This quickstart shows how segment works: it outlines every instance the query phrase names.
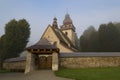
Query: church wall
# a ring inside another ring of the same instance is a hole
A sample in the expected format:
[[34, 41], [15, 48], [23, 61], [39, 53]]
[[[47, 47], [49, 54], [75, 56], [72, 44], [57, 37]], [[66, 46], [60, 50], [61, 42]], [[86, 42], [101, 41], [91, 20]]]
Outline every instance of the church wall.
[[73, 31], [69, 29], [70, 30], [63, 30], [64, 33], [68, 32], [67, 33], [67, 35], [69, 39], [73, 42], [74, 38], [73, 39], [74, 35], [74, 32]]
[[48, 27], [47, 31], [45, 33], [42, 37], [42, 38], [46, 38], [51, 44], [54, 44], [56, 42], [58, 45], [59, 41], [59, 40], [54, 33], [51, 28], [52, 27]]
[[63, 34], [64, 32], [66, 34], [67, 31], [67, 34], [68, 37], [75, 46], [76, 44], [75, 45], [76, 40], [78, 40], [76, 33], [74, 32], [70, 29], [68, 30], [63, 30]]
[[[51, 27], [48, 27], [47, 31], [45, 33], [42, 37], [42, 38], [46, 38], [49, 42], [57, 47], [61, 50], [63, 50], [59, 52], [74, 52], [72, 50], [67, 48], [61, 44], [60, 43], [59, 39], [58, 39], [52, 30]], [[55, 45], [55, 43], [56, 43], [56, 44]]]
[[59, 44], [61, 43], [57, 44], [57, 46], [60, 50], [60, 52], [65, 52], [69, 53], [70, 52], [74, 52], [72, 50], [67, 48], [61, 44]]
[[67, 68], [87, 68], [102, 67], [116, 67], [120, 66], [120, 57], [72, 57], [68, 58], [66, 57], [64, 58], [60, 58], [60, 67]]

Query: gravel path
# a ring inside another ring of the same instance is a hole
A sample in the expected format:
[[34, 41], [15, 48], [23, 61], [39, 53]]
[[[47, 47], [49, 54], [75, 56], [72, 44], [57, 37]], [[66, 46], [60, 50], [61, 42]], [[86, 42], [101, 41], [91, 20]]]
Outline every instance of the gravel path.
[[40, 71], [35, 71], [31, 73], [27, 74], [19, 73], [8, 73], [0, 74], [0, 80], [71, 80], [73, 79], [68, 79], [64, 78], [56, 77], [52, 71], [50, 70], [38, 70]]

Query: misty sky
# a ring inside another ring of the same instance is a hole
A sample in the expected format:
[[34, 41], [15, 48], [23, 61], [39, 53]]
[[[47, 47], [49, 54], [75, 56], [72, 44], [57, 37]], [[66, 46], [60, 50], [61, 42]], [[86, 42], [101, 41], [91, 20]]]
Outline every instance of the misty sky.
[[49, 24], [52, 24], [54, 16], [55, 17], [57, 17], [59, 26], [63, 24], [62, 23], [66, 13], [68, 12], [70, 15], [72, 19], [73, 23], [76, 28], [76, 31], [78, 35], [78, 37], [82, 34], [85, 29], [86, 29], [91, 25], [93, 25], [96, 29], [98, 28], [100, 24], [104, 23], [113, 22], [120, 22], [120, 0], [0, 0], [0, 36], [4, 34], [4, 28], [6, 23], [12, 19], [17, 19], [17, 20], [25, 18], [29, 23], [31, 28], [31, 35], [29, 45], [36, 43], [40, 38], [46, 28]]

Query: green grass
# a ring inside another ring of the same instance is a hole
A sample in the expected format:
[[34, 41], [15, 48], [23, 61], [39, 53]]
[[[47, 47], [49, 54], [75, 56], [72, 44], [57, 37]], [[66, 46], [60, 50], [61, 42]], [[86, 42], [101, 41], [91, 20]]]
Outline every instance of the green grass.
[[0, 70], [0, 73], [9, 73], [11, 71], [9, 70]]
[[55, 72], [56, 76], [62, 77], [69, 78], [77, 80], [120, 80], [120, 67], [116, 67], [112, 68], [91, 68], [77, 69], [62, 69], [58, 71]]

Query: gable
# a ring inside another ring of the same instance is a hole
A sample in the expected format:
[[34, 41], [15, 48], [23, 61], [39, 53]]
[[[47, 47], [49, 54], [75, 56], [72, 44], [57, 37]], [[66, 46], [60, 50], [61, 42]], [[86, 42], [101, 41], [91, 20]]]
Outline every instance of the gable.
[[51, 26], [49, 24], [48, 26], [43, 34], [41, 38], [45, 38], [52, 44], [54, 44], [54, 42], [59, 42], [59, 40], [55, 33], [54, 32]]
[[[72, 51], [76, 49], [72, 42], [70, 40], [60, 29], [53, 28], [52, 26], [49, 25], [46, 29], [41, 38], [44, 38], [47, 39], [51, 44], [56, 45], [56, 47], [58, 47], [59, 48], [59, 45], [61, 45], [67, 49], [72, 50]], [[56, 44], [57, 44], [57, 45]]]

